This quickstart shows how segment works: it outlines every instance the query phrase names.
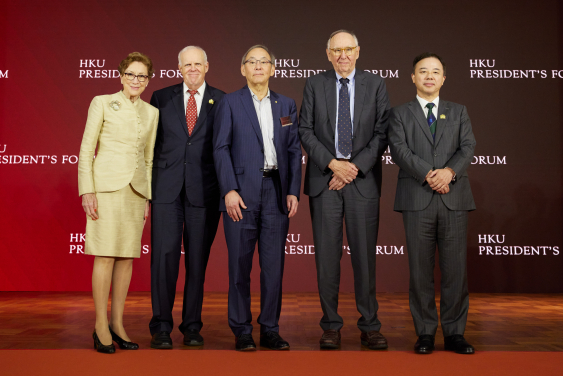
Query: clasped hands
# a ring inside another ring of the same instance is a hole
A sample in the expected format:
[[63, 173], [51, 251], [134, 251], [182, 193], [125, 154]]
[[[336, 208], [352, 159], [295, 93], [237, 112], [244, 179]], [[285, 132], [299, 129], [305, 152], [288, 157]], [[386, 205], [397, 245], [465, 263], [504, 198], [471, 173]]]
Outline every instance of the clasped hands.
[[440, 194], [447, 194], [450, 190], [449, 185], [454, 175], [451, 169], [446, 168], [442, 169], [438, 169], [429, 171], [425, 179], [428, 183], [431, 188]]
[[343, 161], [339, 161], [334, 159], [329, 163], [328, 168], [332, 170], [333, 173], [332, 178], [329, 183], [329, 190], [338, 190], [342, 189], [345, 185], [350, 183], [356, 178], [359, 171], [357, 167], [354, 163]]

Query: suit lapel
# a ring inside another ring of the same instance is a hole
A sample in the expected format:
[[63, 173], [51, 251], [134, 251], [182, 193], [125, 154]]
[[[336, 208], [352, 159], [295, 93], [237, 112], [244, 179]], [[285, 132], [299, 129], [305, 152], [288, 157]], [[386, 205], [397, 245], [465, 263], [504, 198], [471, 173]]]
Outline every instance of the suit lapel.
[[186, 117], [184, 107], [184, 103], [183, 84], [181, 84], [174, 88], [174, 92], [172, 100], [180, 121], [180, 124], [188, 137], [189, 137], [187, 126]]
[[325, 84], [324, 82], [326, 101], [328, 114], [331, 126], [334, 134], [336, 125], [336, 80], [335, 82], [336, 77], [335, 72], [332, 70], [327, 73]]
[[428, 140], [431, 144], [434, 144], [434, 140], [430, 131], [427, 121], [426, 117], [417, 99], [416, 98], [409, 103], [409, 109], [414, 115], [417, 121], [423, 132], [426, 136]]
[[[278, 95], [270, 90], [270, 98], [272, 111], [274, 138], [274, 143], [277, 155], [282, 155], [280, 147], [281, 147], [280, 142], [281, 141], [279, 136], [281, 128], [281, 103], [277, 100], [279, 99]], [[279, 160], [278, 163], [279, 165]]]
[[[438, 113], [438, 115], [436, 127], [435, 144], [436, 145], [437, 145], [443, 134], [446, 126], [447, 124], [448, 118], [447, 114], [449, 111], [448, 101], [439, 100]], [[445, 119], [441, 119], [441, 115], [445, 115]]]
[[355, 89], [354, 108], [353, 135], [356, 135], [358, 127], [360, 118], [363, 108], [364, 99], [366, 90], [365, 85], [364, 79], [365, 77], [360, 70], [356, 70], [355, 77]]
[[263, 142], [262, 133], [259, 124], [255, 108], [253, 103], [253, 99], [251, 95], [250, 90], [246, 85], [241, 91], [241, 100], [249, 118], [256, 134], [262, 146], [264, 145]]
[[200, 128], [205, 128], [205, 122], [208, 114], [214, 104], [209, 103], [210, 100], [213, 99], [212, 93], [209, 88], [207, 83], [206, 86], [198, 118], [194, 129], [192, 132], [192, 138]]

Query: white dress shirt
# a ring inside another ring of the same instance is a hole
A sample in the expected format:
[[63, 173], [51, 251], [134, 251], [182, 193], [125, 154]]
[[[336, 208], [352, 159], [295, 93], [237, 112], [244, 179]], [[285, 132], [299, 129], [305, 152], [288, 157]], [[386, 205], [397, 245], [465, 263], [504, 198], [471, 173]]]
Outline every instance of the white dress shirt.
[[[429, 102], [422, 98], [417, 94], [416, 97], [418, 101], [422, 108], [424, 114], [427, 119], [428, 117], [428, 110], [426, 107], [426, 105], [431, 102]], [[439, 96], [432, 101], [433, 104], [434, 102], [434, 106], [432, 109], [432, 114], [433, 112], [435, 118], [438, 119], [438, 114]]]
[[268, 170], [277, 168], [277, 157], [274, 142], [274, 134], [273, 117], [270, 96], [270, 90], [268, 89], [267, 95], [261, 100], [254, 94], [250, 88], [249, 88], [261, 130], [264, 146], [264, 169]]
[[[197, 93], [193, 96], [196, 102], [197, 110], [197, 114], [199, 118], [199, 116], [201, 107], [206, 86], [205, 80], [204, 83], [197, 89]], [[186, 113], [188, 101], [191, 96], [188, 92], [189, 89], [185, 82], [183, 83], [184, 101], [184, 112]]]

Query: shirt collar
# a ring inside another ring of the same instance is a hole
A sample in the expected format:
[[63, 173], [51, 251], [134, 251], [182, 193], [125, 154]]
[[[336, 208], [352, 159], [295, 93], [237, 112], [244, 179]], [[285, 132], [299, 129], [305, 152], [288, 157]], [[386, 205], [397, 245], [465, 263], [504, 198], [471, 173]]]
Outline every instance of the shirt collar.
[[[202, 85], [196, 90], [203, 99], [204, 91], [205, 93], [206, 82], [204, 81]], [[184, 94], [187, 94], [189, 89], [185, 82], [183, 82], [183, 90]]]
[[[354, 82], [356, 69], [354, 67], [354, 69], [351, 74], [347, 77], [350, 81], [350, 83]], [[336, 74], [338, 84], [339, 83], [342, 76], [335, 72]]]
[[[249, 90], [253, 99], [259, 102], [261, 102], [251, 89], [249, 87]], [[268, 87], [268, 91], [266, 95], [263, 99], [266, 98], [270, 99], [270, 90]]]
[[[422, 98], [421, 98], [417, 93], [416, 98], [423, 109], [423, 110], [425, 109], [427, 104], [430, 103], [430, 102]], [[434, 103], [435, 107], [438, 108], [439, 102], [439, 96], [438, 96], [431, 102]]]

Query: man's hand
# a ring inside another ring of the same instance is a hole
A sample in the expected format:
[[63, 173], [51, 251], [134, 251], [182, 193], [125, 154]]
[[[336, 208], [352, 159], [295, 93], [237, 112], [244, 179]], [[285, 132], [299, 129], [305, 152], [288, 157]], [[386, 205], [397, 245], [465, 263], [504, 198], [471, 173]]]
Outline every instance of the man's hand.
[[448, 186], [452, 179], [453, 175], [451, 171], [447, 169], [439, 169], [432, 171], [427, 174], [426, 180], [431, 188], [436, 191], [444, 190], [444, 187]]
[[358, 169], [353, 163], [344, 161], [339, 161], [334, 159], [329, 163], [328, 167], [333, 171], [334, 175], [347, 184], [356, 178], [358, 173]]
[[82, 205], [85, 212], [92, 220], [96, 221], [99, 217], [97, 213], [97, 199], [95, 193], [87, 193], [83, 195], [82, 196]]
[[329, 190], [339, 190], [343, 188], [346, 184], [345, 182], [340, 179], [334, 174], [333, 174], [332, 178], [329, 183]]
[[148, 217], [150, 208], [150, 203], [148, 199], [146, 202], [144, 216], [144, 224], [145, 226]]
[[234, 190], [230, 190], [225, 197], [225, 203], [228, 215], [233, 221], [237, 222], [243, 218], [242, 213], [240, 208], [247, 209], [242, 199], [239, 194]]
[[298, 200], [296, 196], [294, 195], [287, 195], [287, 207], [289, 212], [288, 217], [289, 218], [293, 217], [297, 212], [298, 204]]
[[435, 191], [440, 194], [445, 194], [449, 192], [450, 190], [449, 185], [446, 185], [443, 189]]

